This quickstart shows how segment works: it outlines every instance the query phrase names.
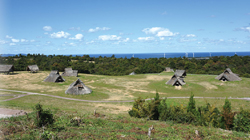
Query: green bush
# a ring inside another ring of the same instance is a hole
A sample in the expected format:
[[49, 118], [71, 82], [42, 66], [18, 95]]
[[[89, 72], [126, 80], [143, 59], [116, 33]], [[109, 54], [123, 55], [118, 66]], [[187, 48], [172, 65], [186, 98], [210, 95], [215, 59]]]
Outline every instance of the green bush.
[[160, 100], [158, 92], [156, 92], [156, 96], [153, 100], [145, 101], [145, 99], [140, 98], [136, 99], [132, 108], [133, 109], [128, 111], [130, 112], [128, 112], [131, 117], [143, 118], [147, 118], [146, 117], [152, 120], [158, 120], [159, 118], [159, 114], [158, 107], [160, 103]]
[[229, 100], [227, 99], [225, 99], [225, 104], [224, 104], [220, 120], [220, 128], [230, 130], [233, 128], [233, 123], [235, 112], [232, 112], [231, 108], [231, 104]]
[[42, 106], [39, 102], [37, 105], [36, 103], [34, 110], [36, 113], [35, 123], [37, 127], [40, 127], [45, 126], [49, 124], [53, 124], [54, 122], [53, 115], [50, 109], [46, 110], [43, 110]]
[[243, 110], [243, 108], [241, 108], [240, 112], [236, 115], [234, 120], [233, 122], [233, 126], [234, 124], [233, 130], [245, 132], [250, 132], [250, 111], [248, 110]]
[[204, 126], [208, 126], [219, 127], [219, 124], [220, 112], [217, 107], [211, 106], [208, 102], [207, 105], [203, 107], [198, 107], [197, 122], [200, 125]]

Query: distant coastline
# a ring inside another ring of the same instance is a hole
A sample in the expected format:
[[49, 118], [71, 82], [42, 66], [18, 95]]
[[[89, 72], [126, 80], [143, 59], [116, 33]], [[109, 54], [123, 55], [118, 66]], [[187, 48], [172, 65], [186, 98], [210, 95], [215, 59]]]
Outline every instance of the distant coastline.
[[[117, 58], [126, 58], [124, 57], [130, 58], [134, 57], [135, 58], [145, 59], [146, 58], [169, 58], [180, 57], [184, 57], [184, 56], [189, 58], [196, 57], [194, 58], [201, 57], [205, 57], [222, 56], [234, 56], [235, 54], [239, 56], [250, 56], [250, 51], [248, 52], [193, 52], [189, 52], [171, 53], [133, 53], [115, 54], [71, 54], [73, 56], [78, 56], [89, 55], [90, 57], [94, 57], [96, 58], [101, 56], [104, 57], [110, 57], [113, 55]], [[15, 56], [20, 54], [1, 54], [1, 57]], [[70, 56], [70, 54], [62, 54], [63, 55]], [[22, 54], [21, 52], [21, 55], [25, 55], [26, 56], [28, 54]], [[53, 55], [52, 53], [51, 55]]]

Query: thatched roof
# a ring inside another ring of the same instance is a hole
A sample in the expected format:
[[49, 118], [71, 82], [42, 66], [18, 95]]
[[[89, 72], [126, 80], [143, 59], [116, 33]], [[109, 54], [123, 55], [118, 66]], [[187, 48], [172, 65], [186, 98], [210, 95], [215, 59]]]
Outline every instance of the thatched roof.
[[184, 70], [177, 70], [175, 71], [175, 75], [177, 75], [179, 77], [185, 77], [186, 75], [186, 71]]
[[73, 82], [65, 92], [65, 94], [82, 95], [85, 94], [89, 94], [93, 91], [91, 89], [84, 85], [84, 83], [79, 79], [77, 79], [74, 83]]
[[65, 70], [62, 74], [62, 76], [73, 76], [77, 77], [78, 75], [78, 70], [72, 70], [72, 68], [65, 68]]
[[133, 70], [133, 72], [128, 75], [135, 75], [136, 74]]
[[169, 81], [164, 84], [166, 84], [174, 86], [182, 86], [186, 84], [187, 83], [185, 83], [183, 78], [175, 77], [175, 74]]
[[39, 69], [37, 65], [31, 65], [27, 66], [26, 70], [32, 72], [38, 72], [39, 70]]
[[52, 70], [50, 74], [59, 74], [59, 71], [57, 70]]
[[240, 79], [238, 75], [232, 72], [230, 68], [227, 68], [225, 71], [215, 78], [216, 79], [224, 81], [241, 81], [242, 80], [241, 77]]
[[48, 77], [43, 81], [46, 82], [65, 82], [65, 79], [61, 76], [58, 74], [50, 73]]
[[166, 67], [164, 71], [167, 72], [174, 72], [174, 70], [169, 67]]
[[0, 73], [7, 73], [15, 71], [14, 70], [14, 66], [12, 65], [0, 65]]

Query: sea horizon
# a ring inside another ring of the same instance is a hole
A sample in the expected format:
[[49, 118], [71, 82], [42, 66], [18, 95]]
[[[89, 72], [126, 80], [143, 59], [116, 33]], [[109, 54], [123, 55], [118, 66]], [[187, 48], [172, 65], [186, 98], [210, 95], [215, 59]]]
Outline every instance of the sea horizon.
[[[223, 56], [232, 56], [236, 55], [241, 56], [250, 56], [250, 51], [240, 51], [238, 52], [175, 52], [167, 53], [169, 52], [155, 53], [116, 53], [94, 54], [55, 54], [40, 54], [43, 55], [53, 55], [76, 56], [81, 56], [88, 55], [91, 57], [110, 57], [113, 55], [117, 58], [133, 58], [131, 57], [143, 59], [148, 58], [168, 58], [183, 57], [187, 57], [189, 58], [193, 57], [195, 58], [200, 57], [204, 57]], [[24, 56], [28, 55], [24, 53], [20, 53], [18, 54], [0, 54], [1, 57], [15, 56], [18, 55], [26, 55]], [[27, 53], [30, 54], [32, 53]], [[34, 54], [36, 54], [35, 52]], [[37, 54], [39, 54], [38, 52]]]

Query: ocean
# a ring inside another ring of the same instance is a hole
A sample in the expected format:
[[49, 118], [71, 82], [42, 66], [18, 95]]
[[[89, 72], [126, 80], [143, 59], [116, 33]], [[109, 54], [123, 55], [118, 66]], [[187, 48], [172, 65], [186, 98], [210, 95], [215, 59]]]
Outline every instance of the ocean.
[[[195, 57], [205, 57], [222, 56], [233, 56], [236, 54], [239, 56], [250, 56], [250, 52], [197, 52], [193, 53], [193, 52], [186, 53], [182, 52], [184, 53], [136, 53], [118, 54], [114, 54], [117, 59], [118, 58], [126, 58], [124, 57], [130, 58], [134, 57], [135, 58], [145, 59], [146, 58], [166, 58], [183, 57], [190, 57], [188, 58]], [[96, 58], [100, 56], [105, 57], [111, 57], [113, 54], [72, 54], [72, 56], [79, 56], [88, 55], [91, 57], [96, 57]], [[16, 54], [3, 54], [0, 56], [5, 57], [18, 55]], [[70, 55], [68, 54], [62, 54], [68, 56]], [[27, 54], [23, 54], [21, 55], [25, 55]]]
[[[133, 53], [125, 54], [114, 54], [117, 59], [118, 58], [125, 58], [123, 57], [131, 58], [131, 57], [144, 59], [147, 58], [160, 58], [164, 57], [166, 58], [183, 57], [197, 57], [205, 57], [222, 56], [234, 56], [236, 53], [239, 56], [250, 56], [250, 52], [210, 52], [196, 52], [194, 53], [137, 53], [131, 54]], [[102, 57], [106, 56], [107, 57], [111, 57], [113, 54], [87, 54], [91, 57], [97, 57], [102, 56]], [[79, 56], [83, 56], [81, 55], [76, 55]], [[75, 56], [74, 54], [73, 56]]]

